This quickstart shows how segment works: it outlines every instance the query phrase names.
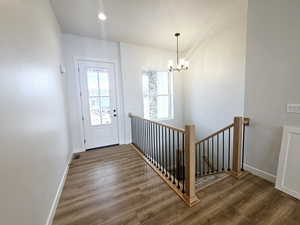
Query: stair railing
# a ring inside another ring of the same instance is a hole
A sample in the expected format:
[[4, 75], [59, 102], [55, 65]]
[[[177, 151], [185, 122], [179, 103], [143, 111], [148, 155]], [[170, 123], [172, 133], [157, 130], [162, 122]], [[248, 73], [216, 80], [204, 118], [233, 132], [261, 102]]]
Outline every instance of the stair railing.
[[129, 114], [131, 122], [132, 146], [139, 154], [152, 168], [176, 193], [187, 205], [191, 207], [198, 203], [199, 200], [195, 193], [195, 125], [186, 125], [184, 129], [178, 128], [162, 123], [146, 119], [135, 115]]
[[242, 171], [244, 171], [245, 145], [245, 127], [249, 125], [249, 118], [235, 117], [233, 123], [222, 129], [195, 143], [196, 153], [195, 157], [196, 159], [196, 177], [201, 177], [218, 173], [226, 172], [238, 178], [243, 174]]
[[245, 126], [249, 126], [249, 118], [235, 117], [232, 124], [195, 143], [195, 125], [186, 125], [184, 129], [178, 128], [162, 123], [146, 119], [132, 114], [128, 114], [131, 120], [132, 147], [169, 186], [190, 208], [199, 202], [195, 189], [196, 185], [196, 178], [202, 177], [208, 175], [225, 172], [237, 178], [241, 177], [244, 169], [245, 143]]

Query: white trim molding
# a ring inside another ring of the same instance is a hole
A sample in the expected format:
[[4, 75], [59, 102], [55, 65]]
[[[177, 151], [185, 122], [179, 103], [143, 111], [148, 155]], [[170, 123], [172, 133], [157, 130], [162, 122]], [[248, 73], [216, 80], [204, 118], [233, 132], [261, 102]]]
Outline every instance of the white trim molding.
[[298, 166], [298, 161], [296, 161], [300, 155], [299, 149], [300, 133], [300, 127], [284, 126], [280, 153], [277, 174], [276, 185], [275, 187], [280, 190], [300, 200], [300, 193], [299, 178], [298, 173], [299, 175], [300, 170]]
[[256, 168], [251, 166], [247, 164], [244, 164], [244, 168], [245, 170], [250, 172], [251, 173], [268, 181], [272, 183], [275, 183], [276, 177], [276, 176], [272, 174]]
[[48, 216], [46, 223], [46, 225], [52, 225], [55, 214], [63, 189], [67, 176], [69, 170], [69, 166], [71, 162], [73, 155], [72, 153], [68, 160], [66, 167], [63, 173], [63, 175], [59, 184], [58, 189], [55, 196], [54, 200], [53, 200], [49, 215]]

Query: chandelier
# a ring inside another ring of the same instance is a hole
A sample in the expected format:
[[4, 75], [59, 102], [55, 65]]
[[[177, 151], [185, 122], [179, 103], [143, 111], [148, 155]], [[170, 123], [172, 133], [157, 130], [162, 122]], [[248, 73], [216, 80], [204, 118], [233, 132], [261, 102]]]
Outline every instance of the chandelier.
[[187, 61], [183, 58], [182, 58], [179, 60], [178, 42], [178, 41], [180, 34], [181, 33], [175, 33], [175, 36], [177, 40], [177, 62], [175, 66], [173, 60], [169, 60], [168, 63], [168, 68], [170, 72], [179, 72], [184, 71], [189, 69], [189, 62]]

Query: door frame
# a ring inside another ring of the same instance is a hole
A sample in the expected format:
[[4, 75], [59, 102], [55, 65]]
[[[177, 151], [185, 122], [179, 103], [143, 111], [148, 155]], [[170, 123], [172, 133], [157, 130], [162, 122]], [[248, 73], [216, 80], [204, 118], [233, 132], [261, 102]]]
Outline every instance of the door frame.
[[81, 151], [86, 151], [85, 143], [84, 142], [86, 135], [84, 131], [84, 122], [82, 119], [84, 114], [83, 113], [83, 108], [81, 84], [80, 77], [79, 64], [82, 63], [108, 63], [113, 65], [114, 71], [116, 91], [116, 104], [118, 116], [117, 118], [118, 134], [118, 144], [124, 144], [125, 142], [125, 126], [124, 107], [123, 90], [122, 79], [120, 71], [120, 66], [118, 61], [113, 59], [90, 58], [84, 57], [74, 57], [74, 60], [73, 58], [75, 68], [76, 78], [78, 97], [80, 116], [78, 119], [81, 120], [80, 126], [81, 146]]

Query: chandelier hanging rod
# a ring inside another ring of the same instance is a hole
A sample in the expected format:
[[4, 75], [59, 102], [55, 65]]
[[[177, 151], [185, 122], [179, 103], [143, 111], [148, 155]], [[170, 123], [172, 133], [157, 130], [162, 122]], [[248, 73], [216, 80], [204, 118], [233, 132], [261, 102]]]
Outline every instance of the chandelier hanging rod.
[[180, 72], [186, 70], [188, 70], [189, 66], [189, 62], [184, 59], [185, 58], [179, 59], [179, 39], [180, 33], [175, 33], [174, 35], [176, 38], [176, 42], [177, 46], [176, 51], [177, 56], [176, 60], [176, 64], [175, 66], [172, 60], [169, 60], [168, 67], [170, 72]]

